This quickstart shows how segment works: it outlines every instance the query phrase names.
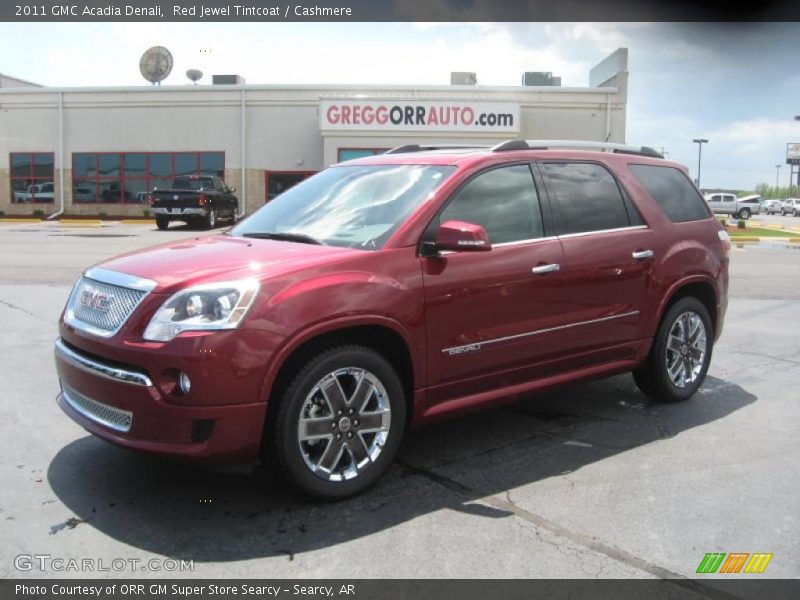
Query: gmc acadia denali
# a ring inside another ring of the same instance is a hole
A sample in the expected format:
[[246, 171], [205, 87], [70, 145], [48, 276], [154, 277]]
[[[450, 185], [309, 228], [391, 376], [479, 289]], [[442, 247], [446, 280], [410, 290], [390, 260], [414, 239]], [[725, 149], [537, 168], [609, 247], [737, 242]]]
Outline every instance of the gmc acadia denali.
[[117, 257], [87, 270], [74, 286], [63, 314], [54, 354], [62, 387], [57, 401], [69, 416], [93, 434], [119, 446], [153, 454], [218, 461], [276, 460], [290, 483], [316, 498], [335, 499], [358, 493], [376, 481], [391, 462], [406, 429], [571, 382], [630, 372], [641, 390], [656, 401], [673, 402], [690, 398], [703, 382], [727, 307], [729, 239], [682, 167], [645, 148], [600, 143], [514, 140], [490, 148], [404, 146], [380, 155], [335, 165], [291, 188], [225, 234], [171, 243]]

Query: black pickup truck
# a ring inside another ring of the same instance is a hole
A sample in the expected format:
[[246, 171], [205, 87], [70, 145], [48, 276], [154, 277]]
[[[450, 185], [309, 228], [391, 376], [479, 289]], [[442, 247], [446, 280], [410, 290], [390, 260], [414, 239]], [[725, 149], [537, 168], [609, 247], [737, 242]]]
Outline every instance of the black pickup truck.
[[229, 188], [219, 177], [200, 175], [198, 176], [179, 176], [175, 178], [171, 189], [154, 189], [149, 196], [158, 229], [167, 229], [170, 221], [182, 221], [190, 224], [198, 224], [208, 229], [216, 228], [218, 219], [228, 219], [231, 223], [235, 222], [238, 212], [238, 198], [234, 196], [235, 188]]

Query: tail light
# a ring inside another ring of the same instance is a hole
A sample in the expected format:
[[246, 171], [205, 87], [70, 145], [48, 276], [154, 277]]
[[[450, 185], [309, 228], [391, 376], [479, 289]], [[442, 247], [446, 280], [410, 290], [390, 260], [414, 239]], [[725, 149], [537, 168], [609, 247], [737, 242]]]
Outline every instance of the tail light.
[[208, 200], [208, 199], [204, 194], [200, 194], [198, 200], [199, 204], [202, 206], [207, 204]]

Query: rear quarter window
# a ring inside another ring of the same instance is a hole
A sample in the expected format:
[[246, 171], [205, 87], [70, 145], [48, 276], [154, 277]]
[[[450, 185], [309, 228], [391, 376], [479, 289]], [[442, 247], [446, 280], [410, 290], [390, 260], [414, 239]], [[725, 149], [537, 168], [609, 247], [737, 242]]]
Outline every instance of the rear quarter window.
[[683, 172], [673, 167], [646, 165], [629, 165], [630, 169], [638, 181], [648, 192], [672, 222], [678, 223], [706, 219], [711, 214], [705, 201], [690, 182]]

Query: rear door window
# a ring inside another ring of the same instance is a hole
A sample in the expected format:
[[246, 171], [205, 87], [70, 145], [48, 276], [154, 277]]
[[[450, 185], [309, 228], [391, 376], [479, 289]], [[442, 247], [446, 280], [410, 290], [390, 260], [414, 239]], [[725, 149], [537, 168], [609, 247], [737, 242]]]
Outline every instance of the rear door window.
[[[546, 178], [548, 189], [556, 199], [557, 207], [558, 230], [561, 235], [599, 231], [629, 227], [631, 222], [621, 191], [615, 179], [607, 169], [599, 164], [589, 163], [549, 162], [541, 164]], [[635, 220], [637, 224], [641, 222], [637, 214]]]
[[[654, 199], [671, 221], [678, 223], [704, 219], [710, 216], [708, 206], [702, 197], [681, 170], [675, 168], [649, 165], [632, 165], [628, 165], [636, 178]], [[720, 196], [712, 196], [712, 200]]]

